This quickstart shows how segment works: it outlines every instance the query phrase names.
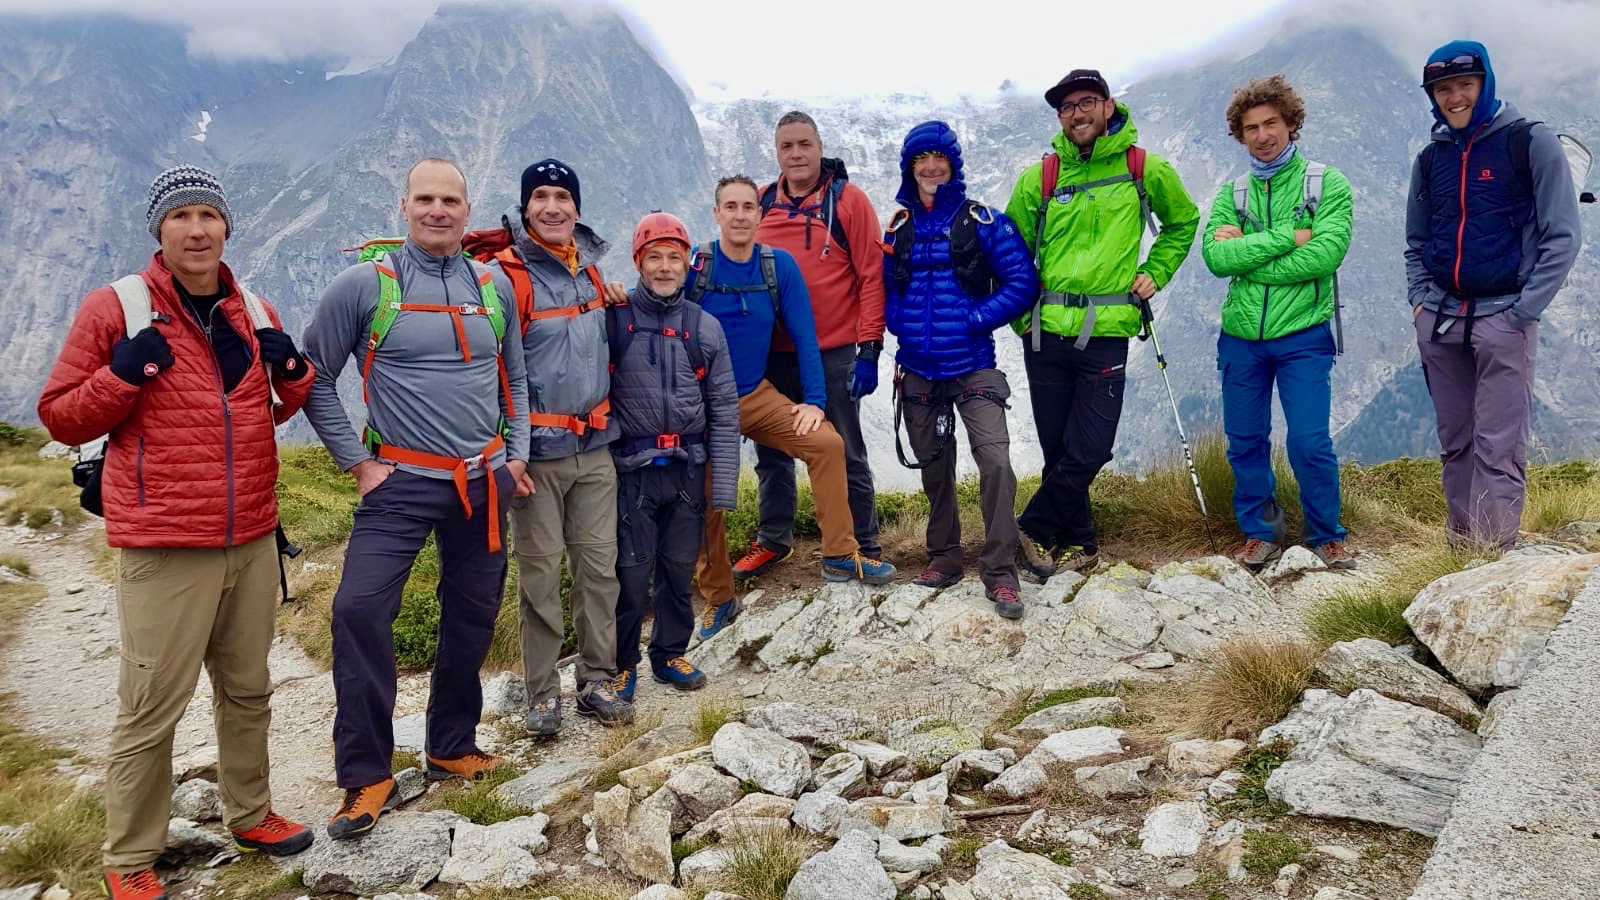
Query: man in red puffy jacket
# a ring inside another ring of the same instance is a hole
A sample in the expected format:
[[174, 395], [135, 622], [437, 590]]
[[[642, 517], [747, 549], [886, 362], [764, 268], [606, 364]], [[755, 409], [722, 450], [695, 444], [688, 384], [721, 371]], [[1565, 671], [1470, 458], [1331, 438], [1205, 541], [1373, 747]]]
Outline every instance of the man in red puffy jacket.
[[120, 294], [108, 285], [85, 296], [39, 402], [38, 416], [55, 439], [74, 445], [108, 434], [101, 488], [108, 544], [120, 549], [117, 586], [121, 638], [120, 705], [111, 740], [106, 780], [105, 888], [112, 900], [158, 900], [167, 896], [152, 867], [165, 848], [170, 809], [173, 733], [193, 693], [203, 661], [212, 679], [224, 817], [238, 847], [279, 856], [297, 853], [312, 844], [311, 831], [271, 811], [266, 750], [272, 688], [266, 657], [273, 637], [278, 585], [275, 428], [302, 407], [313, 381], [308, 365], [269, 306], [261, 305], [274, 327], [253, 328], [243, 291], [220, 258], [233, 221], [220, 184], [212, 174], [190, 165], [164, 171], [151, 186], [147, 226], [161, 247], [139, 278], [148, 297], [150, 324], [131, 335]]

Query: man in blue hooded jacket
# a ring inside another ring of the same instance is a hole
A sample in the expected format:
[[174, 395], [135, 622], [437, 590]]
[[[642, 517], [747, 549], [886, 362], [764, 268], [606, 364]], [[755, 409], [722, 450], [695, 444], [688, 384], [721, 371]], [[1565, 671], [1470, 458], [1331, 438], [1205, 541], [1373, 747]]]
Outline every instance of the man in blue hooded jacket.
[[1581, 244], [1576, 195], [1564, 154], [1551, 128], [1524, 119], [1510, 103], [1497, 99], [1494, 73], [1485, 47], [1475, 41], [1452, 41], [1435, 50], [1424, 67], [1422, 87], [1433, 103], [1433, 138], [1414, 162], [1407, 212], [1406, 276], [1420, 356], [1435, 409], [1442, 454], [1448, 540], [1508, 549], [1516, 542], [1525, 492], [1526, 455], [1538, 321], [1567, 278]]
[[930, 587], [945, 587], [961, 580], [963, 563], [956, 492], [956, 455], [953, 445], [954, 411], [959, 409], [979, 473], [981, 506], [986, 534], [979, 564], [987, 595], [1001, 616], [1014, 619], [1023, 616], [1015, 558], [1019, 537], [1014, 511], [1016, 478], [1010, 462], [1006, 412], [1010, 385], [997, 367], [992, 333], [1030, 308], [1038, 293], [1038, 278], [1028, 247], [1006, 214], [967, 200], [959, 142], [953, 130], [943, 121], [927, 121], [912, 128], [903, 142], [897, 212], [884, 239], [894, 250], [885, 257], [886, 326], [898, 338], [895, 410], [904, 417], [915, 461], [901, 460], [920, 471], [930, 507], [927, 535], [929, 566], [913, 583]]

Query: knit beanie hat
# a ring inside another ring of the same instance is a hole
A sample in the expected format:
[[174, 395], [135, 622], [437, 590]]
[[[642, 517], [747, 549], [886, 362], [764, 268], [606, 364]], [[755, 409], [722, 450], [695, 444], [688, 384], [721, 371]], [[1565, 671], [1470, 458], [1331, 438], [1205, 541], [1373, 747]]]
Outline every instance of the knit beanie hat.
[[196, 166], [184, 164], [172, 167], [161, 173], [151, 184], [147, 215], [149, 232], [159, 242], [161, 225], [168, 212], [184, 206], [198, 204], [211, 206], [221, 214], [226, 226], [225, 237], [231, 236], [232, 218], [220, 181], [211, 173]]
[[530, 197], [536, 188], [542, 185], [554, 186], [564, 188], [570, 192], [575, 206], [581, 216], [581, 197], [578, 177], [570, 167], [556, 159], [550, 158], [533, 164], [522, 172], [519, 210], [525, 212]]

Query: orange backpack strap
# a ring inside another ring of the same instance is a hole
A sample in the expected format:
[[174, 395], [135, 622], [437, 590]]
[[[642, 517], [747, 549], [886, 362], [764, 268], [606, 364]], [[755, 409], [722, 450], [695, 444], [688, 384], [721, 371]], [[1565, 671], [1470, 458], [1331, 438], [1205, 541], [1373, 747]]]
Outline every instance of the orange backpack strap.
[[575, 415], [532, 412], [528, 415], [531, 427], [550, 427], [568, 430], [581, 437], [590, 429], [603, 430], [607, 427], [611, 408], [609, 398], [605, 398], [586, 415]]
[[[468, 472], [478, 468], [486, 468], [492, 455], [504, 447], [504, 437], [496, 435], [476, 457], [463, 459], [377, 443], [373, 450], [375, 454], [392, 461], [425, 468], [450, 472], [463, 506], [466, 518], [471, 518], [472, 510], [468, 494]], [[487, 493], [488, 548], [491, 553], [498, 553], [502, 548], [499, 531], [498, 494], [494, 473], [488, 470], [485, 474]]]

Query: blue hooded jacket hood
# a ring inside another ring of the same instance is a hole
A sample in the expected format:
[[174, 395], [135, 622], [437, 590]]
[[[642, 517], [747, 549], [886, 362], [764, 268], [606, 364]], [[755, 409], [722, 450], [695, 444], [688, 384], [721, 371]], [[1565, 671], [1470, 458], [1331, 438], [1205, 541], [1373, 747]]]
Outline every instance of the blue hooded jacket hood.
[[[1461, 55], [1475, 55], [1481, 60], [1484, 68], [1483, 84], [1471, 118], [1466, 128], [1455, 130], [1456, 136], [1462, 139], [1493, 118], [1499, 109], [1499, 102], [1496, 97], [1495, 75], [1487, 50], [1481, 43], [1475, 41], [1455, 40], [1442, 45], [1428, 57], [1427, 63], [1442, 62]], [[1422, 88], [1428, 96], [1435, 119], [1440, 126], [1449, 127], [1445, 117], [1440, 109], [1431, 89], [1426, 86]]]
[[915, 125], [905, 137], [901, 152], [902, 182], [895, 199], [908, 209], [922, 209], [918, 187], [912, 171], [914, 158], [924, 152], [937, 152], [949, 160], [952, 171], [951, 180], [937, 188], [934, 205], [936, 209], [959, 204], [965, 197], [965, 187], [960, 146], [954, 130], [942, 121], [932, 120]]

